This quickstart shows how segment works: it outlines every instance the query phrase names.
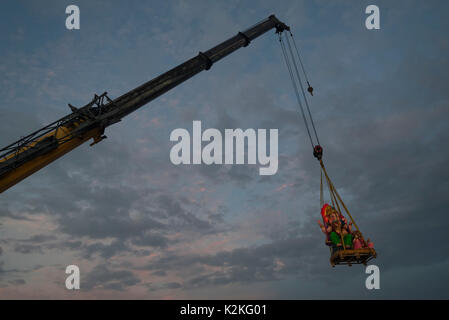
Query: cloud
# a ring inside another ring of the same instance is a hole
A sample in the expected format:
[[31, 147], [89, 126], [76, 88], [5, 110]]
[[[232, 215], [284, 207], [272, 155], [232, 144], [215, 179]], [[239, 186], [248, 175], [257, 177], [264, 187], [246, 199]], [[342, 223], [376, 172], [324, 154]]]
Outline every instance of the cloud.
[[[319, 165], [312, 156], [308, 138], [287, 77], [275, 35], [271, 32], [242, 49], [106, 130], [108, 139], [93, 147], [83, 145], [1, 195], [0, 204], [0, 277], [3, 285], [40, 292], [45, 268], [75, 261], [91, 272], [82, 277], [82, 287], [96, 297], [129, 295], [160, 298], [167, 291], [186, 297], [235, 297], [237, 293], [251, 299], [262, 287], [276, 298], [438, 298], [447, 297], [447, 246], [445, 226], [449, 221], [445, 211], [448, 175], [447, 124], [449, 119], [448, 70], [447, 20], [443, 16], [445, 4], [435, 11], [433, 5], [417, 1], [410, 3], [380, 1], [383, 29], [371, 33], [360, 24], [363, 3], [358, 6], [339, 1], [332, 4], [304, 1], [259, 2], [254, 8], [240, 2], [213, 3], [197, 1], [160, 4], [135, 3], [124, 8], [119, 2], [105, 9], [97, 3], [81, 2], [82, 12], [86, 12], [81, 32], [56, 34], [59, 11], [43, 12], [33, 5], [28, 9], [53, 28], [33, 41], [33, 27], [18, 19], [4, 32], [19, 35], [1, 44], [0, 115], [5, 122], [0, 131], [3, 146], [69, 112], [66, 104], [83, 105], [96, 93], [108, 90], [114, 98], [272, 13], [291, 23], [316, 94], [309, 99], [324, 153], [327, 170], [365, 236], [374, 241], [382, 274], [382, 290], [374, 295], [363, 290], [363, 268], [329, 268], [328, 250], [316, 222], [319, 217]], [[275, 176], [260, 177], [256, 166], [174, 166], [169, 162], [170, 132], [176, 128], [190, 128], [193, 120], [201, 120], [204, 128], [279, 128], [279, 170]], [[47, 296], [57, 297], [57, 291], [48, 290]], [[427, 280], [436, 291], [430, 292]]]
[[127, 270], [111, 270], [107, 265], [100, 264], [95, 267], [86, 277], [85, 281], [83, 281], [83, 289], [90, 290], [96, 288], [100, 288], [110, 290], [115, 290], [120, 291], [124, 290], [128, 287], [140, 283], [140, 280], [131, 272]]
[[[194, 254], [188, 255], [177, 254], [165, 255], [147, 265], [144, 269], [155, 270], [151, 274], [164, 276], [167, 272], [176, 272], [184, 279], [182, 287], [188, 289], [200, 287], [209, 287], [219, 285], [242, 284], [255, 283], [263, 281], [278, 281], [288, 276], [306, 273], [310, 277], [317, 277], [320, 273], [308, 271], [313, 270], [318, 258], [315, 253], [320, 251], [322, 242], [315, 238], [303, 237], [276, 241], [258, 246], [237, 248], [230, 251], [220, 251], [213, 254], [203, 255]], [[182, 270], [178, 270], [180, 265], [190, 266]]]
[[15, 286], [19, 285], [23, 285], [27, 282], [23, 279], [16, 279], [9, 281], [9, 283]]

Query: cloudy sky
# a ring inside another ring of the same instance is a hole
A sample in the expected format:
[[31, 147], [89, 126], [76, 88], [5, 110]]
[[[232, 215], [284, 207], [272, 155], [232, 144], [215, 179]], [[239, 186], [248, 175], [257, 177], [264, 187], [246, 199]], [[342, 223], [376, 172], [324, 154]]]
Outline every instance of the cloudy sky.
[[[270, 32], [163, 96], [106, 130], [108, 139], [95, 146], [84, 145], [0, 195], [0, 298], [52, 298], [225, 299], [229, 298], [282, 299], [341, 298], [449, 298], [448, 218], [447, 203], [448, 183], [449, 59], [447, 1], [322, 1], [136, 1], [3, 1], [0, 16], [0, 146], [4, 146], [70, 112], [67, 103], [81, 107], [97, 93], [107, 91], [114, 98], [273, 14], [290, 25], [300, 47], [316, 95], [310, 101], [330, 175], [365, 236], [374, 241], [379, 257], [372, 262], [381, 268], [381, 290], [365, 289], [366, 270], [361, 266], [330, 268], [328, 251], [316, 222], [319, 217], [319, 166], [311, 151], [275, 34]], [[192, 129], [192, 120], [201, 120], [204, 128], [279, 128], [279, 170], [274, 176], [260, 176], [256, 165], [175, 166], [169, 161], [171, 131], [178, 128]], [[381, 30], [369, 31], [364, 27], [366, 5], [375, 3], [381, 10]], [[77, 264], [81, 271], [81, 290], [75, 292], [65, 289], [65, 266]], [[65, 27], [65, 7], [76, 3], [81, 11], [81, 30], [69, 32]]]

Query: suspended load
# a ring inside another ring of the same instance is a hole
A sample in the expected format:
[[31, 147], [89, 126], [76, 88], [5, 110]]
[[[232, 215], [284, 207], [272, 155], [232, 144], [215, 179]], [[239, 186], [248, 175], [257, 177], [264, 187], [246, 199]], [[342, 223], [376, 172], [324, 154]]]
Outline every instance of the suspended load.
[[[322, 160], [320, 160], [321, 169], [320, 192], [320, 201], [322, 221], [318, 221], [320, 227], [322, 231], [326, 236], [326, 245], [330, 247], [331, 256], [330, 261], [332, 266], [338, 265], [367, 264], [371, 259], [376, 258], [377, 254], [374, 248], [374, 244], [369, 239], [365, 240], [359, 228], [332, 183], [325, 168]], [[330, 200], [332, 205], [323, 202], [323, 172], [325, 177], [329, 192]], [[347, 219], [343, 214], [341, 208], [343, 208], [350, 219], [349, 224]]]
[[[314, 157], [318, 159], [321, 167], [320, 201], [321, 213], [321, 218], [318, 222], [322, 231], [326, 236], [326, 245], [329, 246], [331, 254], [330, 260], [331, 266], [340, 265], [365, 264], [369, 261], [377, 256], [373, 243], [369, 239], [365, 239], [343, 201], [332, 183], [327, 172], [322, 159], [323, 155], [323, 149], [320, 143], [314, 121], [312, 116], [297, 62], [298, 60], [307, 85], [307, 90], [313, 97], [313, 89], [310, 83], [301, 58], [298, 48], [291, 32], [288, 30], [292, 42], [286, 33], [279, 33], [279, 41], [287, 68], [290, 76], [297, 101], [310, 141], [313, 151]], [[329, 189], [330, 203], [324, 203], [323, 196], [323, 172]], [[345, 213], [350, 219], [349, 223], [342, 211], [341, 208], [345, 209]], [[311, 133], [310, 126], [313, 130], [313, 134]], [[294, 53], [293, 48], [294, 46], [296, 55]]]

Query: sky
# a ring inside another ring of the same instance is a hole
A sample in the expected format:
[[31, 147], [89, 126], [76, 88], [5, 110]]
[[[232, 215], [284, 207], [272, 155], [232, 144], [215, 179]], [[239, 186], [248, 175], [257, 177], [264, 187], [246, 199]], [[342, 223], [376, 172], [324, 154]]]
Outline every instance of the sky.
[[[309, 0], [282, 1], [49, 1], [3, 1], [0, 14], [0, 147], [70, 113], [67, 103], [80, 107], [105, 90], [113, 99], [243, 30], [273, 13], [290, 27], [300, 48], [315, 95], [309, 100], [324, 153], [326, 168], [363, 234], [373, 241], [379, 257], [371, 262], [380, 268], [380, 290], [366, 290], [364, 265], [330, 267], [325, 239], [318, 226], [320, 167], [313, 155], [274, 31], [270, 31], [198, 75], [106, 129], [107, 139], [92, 147], [86, 143], [0, 195], [0, 299], [449, 299], [449, 279], [447, 194], [448, 190], [449, 53], [447, 1], [384, 0], [364, 1]], [[279, 170], [274, 176], [260, 176], [257, 165], [173, 165], [170, 161], [170, 133], [178, 127], [191, 131], [193, 120], [201, 120], [203, 128], [279, 129]], [[80, 30], [65, 29], [65, 8], [72, 3], [80, 7]], [[66, 266], [75, 264], [80, 268], [81, 290], [65, 289]], [[380, 30], [365, 29], [365, 8], [372, 3], [380, 8]]]

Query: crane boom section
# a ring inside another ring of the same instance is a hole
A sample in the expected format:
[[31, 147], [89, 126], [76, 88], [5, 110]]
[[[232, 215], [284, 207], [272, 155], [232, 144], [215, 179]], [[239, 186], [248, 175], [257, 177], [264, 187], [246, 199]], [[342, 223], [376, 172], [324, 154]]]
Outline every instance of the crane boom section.
[[99, 96], [95, 95], [92, 101], [83, 107], [77, 108], [69, 104], [73, 113], [27, 136], [0, 150], [0, 193], [6, 190], [40, 169], [92, 138], [94, 144], [106, 138], [103, 134], [106, 127], [118, 122], [127, 115], [204, 70], [209, 70], [213, 64], [240, 48], [245, 47], [254, 39], [274, 28], [278, 34], [290, 28], [272, 15], [267, 18], [207, 51], [203, 52], [172, 69], [113, 100], [108, 97], [106, 92]]

